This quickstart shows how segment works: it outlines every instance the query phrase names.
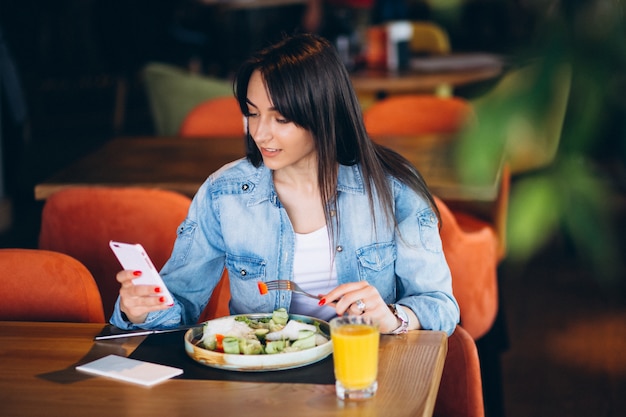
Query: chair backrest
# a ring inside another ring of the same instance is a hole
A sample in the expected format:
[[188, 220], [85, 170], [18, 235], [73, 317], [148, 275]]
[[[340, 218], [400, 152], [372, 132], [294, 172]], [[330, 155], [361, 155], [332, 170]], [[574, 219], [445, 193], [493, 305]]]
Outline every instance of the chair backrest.
[[231, 298], [230, 285], [229, 278], [227, 270], [225, 270], [220, 281], [214, 289], [211, 298], [209, 302], [199, 317], [198, 322], [202, 322], [213, 319], [230, 315], [229, 306], [229, 302]]
[[451, 48], [448, 34], [442, 27], [433, 22], [417, 21], [412, 22], [413, 33], [409, 45], [412, 53], [421, 54], [429, 54], [442, 55], [450, 53]]
[[0, 320], [13, 321], [44, 321], [105, 323], [100, 293], [92, 275], [79, 261], [65, 254], [37, 249], [0, 249], [0, 292], [4, 298], [0, 306]]
[[157, 269], [161, 268], [170, 256], [176, 236], [177, 228], [185, 218], [191, 201], [187, 196], [166, 190], [123, 187], [70, 187], [57, 192], [48, 198], [43, 207], [39, 245], [39, 249], [47, 249], [69, 254], [83, 263], [93, 275], [100, 290], [105, 313], [108, 318], [112, 312], [119, 292], [119, 284], [114, 277], [121, 267], [108, 245], [110, 240], [142, 244], [151, 258]]
[[485, 416], [480, 362], [475, 342], [462, 326], [457, 326], [456, 330], [448, 339], [448, 350], [435, 406], [433, 416], [438, 417], [481, 417]]
[[444, 202], [435, 196], [436, 203], [440, 212], [442, 225], [440, 232], [445, 256], [451, 272], [453, 291], [455, 297], [460, 307], [461, 323], [465, 330], [475, 339], [482, 337], [492, 326], [498, 310], [497, 268], [498, 262], [498, 242], [494, 231], [487, 223], [464, 213], [453, 213]]
[[232, 85], [229, 81], [222, 79], [191, 73], [187, 70], [166, 64], [153, 62], [146, 65], [141, 72], [143, 77], [157, 136], [174, 136], [178, 134], [182, 121], [192, 108], [205, 100], [216, 97], [229, 96], [233, 94]]
[[237, 100], [230, 95], [229, 97], [220, 97], [204, 101], [193, 108], [186, 116], [181, 124], [179, 132], [179, 136], [184, 137], [204, 137], [243, 136], [244, 132], [244, 119]]
[[365, 110], [363, 114], [365, 126], [369, 135], [409, 135], [439, 133], [451, 133], [457, 131], [470, 121], [473, 114], [472, 106], [464, 99], [457, 97], [440, 97], [432, 95], [413, 94], [407, 95], [390, 96], [374, 103]]

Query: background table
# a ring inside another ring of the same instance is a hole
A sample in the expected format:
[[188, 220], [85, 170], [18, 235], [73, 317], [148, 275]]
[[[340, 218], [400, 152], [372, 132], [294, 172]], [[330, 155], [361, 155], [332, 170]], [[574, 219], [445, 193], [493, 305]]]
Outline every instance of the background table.
[[447, 90], [483, 81], [494, 79], [502, 73], [502, 69], [498, 67], [487, 67], [485, 68], [471, 68], [466, 70], [452, 71], [426, 72], [412, 71], [394, 72], [382, 70], [366, 69], [351, 74], [352, 83], [357, 95], [382, 94], [436, 93], [443, 88]]
[[[227, 163], [245, 156], [243, 138], [188, 139], [149, 137], [119, 137], [111, 140], [99, 149], [74, 163], [35, 186], [35, 199], [44, 200], [54, 192], [66, 187], [86, 185], [155, 187], [174, 190], [192, 197], [209, 175]], [[399, 152], [418, 168], [424, 177], [431, 191], [445, 201], [456, 201], [480, 204], [489, 204], [497, 198], [500, 176], [500, 169], [485, 183], [468, 183], [459, 179], [454, 156], [454, 138], [449, 136], [430, 135], [406, 137], [381, 137], [373, 139]]]
[[369, 401], [343, 403], [337, 400], [334, 385], [264, 383], [172, 379], [149, 388], [109, 379], [83, 374], [74, 369], [77, 364], [87, 362], [112, 353], [124, 356], [133, 351], [142, 339], [138, 337], [95, 343], [93, 338], [105, 324], [0, 322], [0, 410], [2, 415], [11, 417], [36, 416], [92, 417], [122, 415], [130, 417], [143, 416], [259, 415], [264, 416], [280, 414], [303, 416], [362, 416], [411, 417], [432, 415], [447, 351], [447, 338], [444, 332], [412, 331], [405, 335], [381, 336], [378, 393]]

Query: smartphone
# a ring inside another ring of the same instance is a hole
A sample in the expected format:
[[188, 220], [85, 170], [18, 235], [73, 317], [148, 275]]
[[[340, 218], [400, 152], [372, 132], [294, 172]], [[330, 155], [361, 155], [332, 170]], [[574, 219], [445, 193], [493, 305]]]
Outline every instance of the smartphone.
[[174, 302], [173, 298], [145, 250], [141, 244], [133, 244], [111, 241], [108, 243], [124, 270], [138, 270], [142, 272], [141, 276], [133, 280], [133, 283], [137, 285], [154, 285], [160, 288], [168, 306], [172, 306]]

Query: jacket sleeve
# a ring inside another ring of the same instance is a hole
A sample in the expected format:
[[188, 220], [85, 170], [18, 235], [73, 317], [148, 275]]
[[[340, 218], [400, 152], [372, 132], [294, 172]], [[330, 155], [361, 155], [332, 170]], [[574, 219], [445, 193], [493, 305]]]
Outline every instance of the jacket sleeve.
[[423, 198], [407, 188], [402, 186], [396, 198], [396, 215], [398, 227], [396, 271], [397, 287], [397, 303], [408, 307], [415, 313], [424, 329], [444, 331], [450, 335], [454, 330], [461, 317], [458, 304], [453, 295], [451, 274], [443, 250], [436, 214]]

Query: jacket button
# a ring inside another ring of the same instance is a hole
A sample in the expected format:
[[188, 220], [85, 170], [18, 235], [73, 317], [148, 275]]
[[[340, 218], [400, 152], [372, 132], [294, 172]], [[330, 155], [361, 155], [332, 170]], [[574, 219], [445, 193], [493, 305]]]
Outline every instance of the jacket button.
[[244, 269], [243, 268], [240, 272], [241, 277], [242, 276], [246, 276], [247, 275], [247, 271]]
[[243, 184], [241, 187], [241, 188], [243, 191], [247, 191], [249, 189], [249, 185], [247, 184]]
[[343, 247], [339, 245], [339, 246], [336, 247], [336, 251], [338, 252], [342, 252], [343, 251]]
[[331, 210], [330, 213], [330, 217], [335, 217], [336, 213], [336, 212], [335, 210]]

